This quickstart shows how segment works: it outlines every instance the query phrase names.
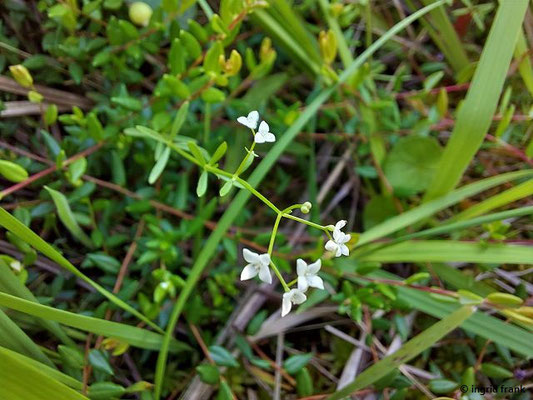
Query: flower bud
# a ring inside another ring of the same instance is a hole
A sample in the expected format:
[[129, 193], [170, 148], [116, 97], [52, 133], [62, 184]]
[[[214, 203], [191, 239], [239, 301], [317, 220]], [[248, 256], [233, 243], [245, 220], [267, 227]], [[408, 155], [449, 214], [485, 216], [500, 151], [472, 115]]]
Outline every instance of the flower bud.
[[320, 50], [325, 63], [329, 65], [333, 62], [337, 54], [337, 43], [336, 38], [332, 30], [328, 30], [327, 32], [323, 31], [319, 32], [319, 40], [318, 38]]
[[22, 86], [27, 88], [32, 87], [33, 83], [33, 79], [30, 73], [26, 67], [22, 65], [18, 64], [20, 65], [14, 65], [9, 67], [11, 73], [16, 81]]
[[149, 22], [153, 12], [151, 7], [147, 4], [143, 2], [134, 2], [130, 7], [129, 12], [129, 16], [131, 21], [135, 24], [141, 26], [147, 26]]
[[32, 90], [31, 89], [28, 93], [28, 99], [33, 103], [41, 103], [43, 99], [43, 97], [39, 92]]
[[265, 60], [269, 58], [270, 54], [273, 50], [272, 49], [272, 43], [270, 38], [266, 37], [265, 37], [261, 43], [259, 54], [260, 54], [260, 58], [261, 60]]
[[312, 207], [312, 203], [311, 203], [308, 201], [306, 201], [301, 207], [301, 212], [304, 214], [308, 214], [310, 211]]

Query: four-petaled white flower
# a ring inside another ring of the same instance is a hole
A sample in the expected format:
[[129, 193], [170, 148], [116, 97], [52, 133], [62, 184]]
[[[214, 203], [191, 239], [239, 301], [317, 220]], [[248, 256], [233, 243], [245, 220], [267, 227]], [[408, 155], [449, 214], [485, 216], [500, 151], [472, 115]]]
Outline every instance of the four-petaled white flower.
[[283, 317], [289, 313], [292, 307], [292, 304], [300, 304], [304, 302], [307, 298], [305, 294], [301, 290], [297, 289], [291, 289], [291, 290], [283, 294], [282, 307], [282, 311], [281, 316]]
[[308, 265], [303, 259], [297, 259], [296, 264], [297, 264], [298, 286], [298, 290], [304, 292], [310, 287], [314, 287], [320, 289], [324, 289], [323, 280], [317, 274], [321, 267], [321, 260], [319, 259], [313, 263]]
[[251, 129], [256, 130], [259, 119], [259, 112], [254, 110], [249, 113], [248, 116], [241, 116], [237, 118], [237, 121], [243, 125]]
[[275, 142], [276, 139], [273, 133], [270, 132], [268, 124], [264, 121], [262, 121], [259, 126], [258, 132], [254, 135], [254, 140], [256, 143]]
[[272, 279], [269, 267], [270, 261], [270, 255], [266, 253], [260, 255], [251, 251], [247, 249], [243, 249], [243, 257], [248, 263], [243, 270], [241, 274], [241, 280], [247, 280], [259, 275], [260, 280], [267, 283], [272, 283]]
[[346, 244], [351, 238], [351, 236], [342, 232], [341, 230], [346, 224], [346, 220], [342, 220], [337, 222], [334, 228], [333, 233], [333, 240], [330, 240], [326, 243], [325, 248], [327, 250], [335, 253], [335, 257], [339, 257], [342, 255], [349, 256], [349, 250]]

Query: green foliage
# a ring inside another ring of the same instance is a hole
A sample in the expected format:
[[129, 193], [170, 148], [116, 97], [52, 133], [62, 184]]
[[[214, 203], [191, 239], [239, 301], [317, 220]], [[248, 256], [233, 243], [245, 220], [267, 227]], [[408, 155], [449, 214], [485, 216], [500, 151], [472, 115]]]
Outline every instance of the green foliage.
[[[323, 0], [308, 2], [224, 0], [215, 5], [206, 1], [41, 0], [35, 3], [9, 1], [0, 6], [1, 139], [0, 144], [0, 223], [5, 233], [0, 245], [0, 399], [84, 398], [107, 400], [136, 396], [144, 400], [191, 396], [222, 399], [321, 396], [343, 398], [360, 389], [399, 400], [421, 396], [401, 367], [409, 361], [435, 377], [421, 383], [435, 395], [459, 397], [459, 384], [471, 387], [487, 379], [508, 383], [518, 379], [532, 353], [533, 310], [529, 303], [531, 277], [526, 273], [533, 259], [530, 243], [533, 144], [531, 125], [532, 76], [528, 30], [521, 27], [528, 1], [476, 4], [466, 0], [449, 8], [445, 1], [401, 2], [389, 13], [387, 1], [342, 2]], [[320, 269], [303, 305], [295, 301], [290, 316], [279, 318], [283, 295], [313, 278], [297, 279], [297, 258], [309, 265], [320, 258]], [[257, 278], [240, 282], [243, 248], [269, 256], [274, 285], [258, 286]], [[330, 376], [340, 377], [348, 360], [368, 348], [376, 360], [339, 391]], [[339, 258], [323, 248], [344, 238], [350, 256]], [[240, 118], [253, 111], [260, 116], [248, 131]], [[330, 321], [345, 316], [358, 324], [334, 326]], [[333, 231], [333, 224], [344, 219], [346, 236]], [[386, 350], [402, 341], [399, 349], [389, 356]], [[281, 369], [271, 362], [282, 357]], [[276, 141], [261, 142], [270, 133]]]

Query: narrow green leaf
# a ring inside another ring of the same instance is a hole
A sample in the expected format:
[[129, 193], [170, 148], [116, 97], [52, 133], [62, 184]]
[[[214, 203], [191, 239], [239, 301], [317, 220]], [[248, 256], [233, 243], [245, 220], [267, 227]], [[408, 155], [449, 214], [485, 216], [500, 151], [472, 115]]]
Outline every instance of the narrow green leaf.
[[[160, 334], [143, 329], [123, 324], [86, 316], [57, 309], [47, 306], [22, 299], [0, 292], [0, 305], [14, 310], [45, 319], [57, 322], [68, 326], [108, 337], [114, 337], [131, 345], [141, 348], [156, 350], [160, 348], [163, 338]], [[183, 351], [189, 348], [187, 345], [172, 341], [171, 346], [171, 351]]]
[[50, 188], [45, 185], [45, 188], [51, 196], [54, 203], [56, 207], [59, 217], [61, 221], [70, 232], [71, 234], [88, 248], [93, 248], [94, 246], [91, 240], [79, 226], [71, 210], [70, 206], [66, 197], [62, 193]]
[[466, 168], [481, 145], [491, 123], [512, 57], [515, 44], [519, 35], [527, 6], [528, 0], [501, 1], [471, 84], [465, 99], [458, 113], [455, 126], [444, 152], [434, 179], [425, 196], [425, 200], [430, 200], [446, 194], [458, 184]]
[[208, 176], [208, 172], [204, 170], [201, 174], [199, 179], [198, 182], [196, 192], [198, 197], [202, 197], [205, 193], [207, 188]]
[[518, 200], [529, 197], [533, 195], [533, 179], [529, 180], [488, 198], [476, 204], [471, 206], [463, 212], [457, 214], [450, 219], [450, 221], [463, 221], [483, 214], [496, 208], [504, 206]]
[[170, 133], [170, 137], [171, 139], [178, 135], [186, 119], [188, 112], [189, 107], [189, 103], [190, 102], [186, 101], [180, 107], [173, 122]]
[[55, 400], [59, 399], [80, 400], [88, 400], [87, 398], [69, 387], [48, 375], [49, 370], [40, 368], [23, 358], [15, 356], [13, 353], [0, 348], [0, 389], [0, 398], [14, 400], [22, 399], [27, 400]]
[[[38, 303], [32, 292], [25, 286], [21, 282], [6, 263], [0, 260], [0, 291], [33, 302]], [[74, 345], [75, 343], [66, 335], [58, 324], [54, 322], [38, 318], [37, 321], [41, 325], [59, 338], [64, 344]]]
[[159, 327], [128, 304], [111, 293], [82, 273], [67, 260], [56, 250], [36, 234], [1, 207], [0, 208], [0, 225], [25, 242], [29, 244], [49, 258], [61, 266], [92, 286], [101, 294], [115, 304], [140, 319], [159, 332], [163, 332]]
[[526, 170], [507, 173], [484, 179], [462, 187], [451, 192], [444, 196], [418, 206], [400, 215], [393, 217], [382, 223], [361, 234], [357, 246], [358, 247], [371, 241], [385, 236], [418, 222], [449, 206], [457, 203], [466, 198], [474, 195], [480, 192], [509, 181], [533, 176], [533, 170]]
[[224, 141], [218, 146], [215, 152], [209, 161], [209, 163], [210, 165], [214, 165], [217, 161], [223, 157], [227, 150], [227, 143]]
[[369, 252], [357, 258], [361, 261], [376, 262], [459, 262], [505, 264], [533, 264], [533, 247], [519, 245], [466, 242], [447, 240], [421, 240], [419, 241], [407, 241], [376, 250], [375, 252]]
[[329, 400], [340, 400], [356, 391], [369, 386], [389, 373], [395, 370], [401, 365], [406, 363], [434, 344], [441, 339], [447, 334], [462, 324], [473, 312], [473, 308], [469, 306], [465, 306], [452, 313], [404, 344], [399, 350], [376, 363], [358, 375], [354, 381], [327, 398]]
[[206, 163], [201, 151], [197, 144], [193, 141], [188, 141], [187, 144], [190, 151], [199, 164], [202, 166]]
[[159, 177], [164, 170], [168, 162], [170, 154], [170, 149], [169, 147], [165, 147], [151, 171], [148, 180], [149, 184], [153, 184]]
[[0, 346], [4, 347], [26, 356], [54, 368], [54, 365], [37, 345], [27, 336], [25, 332], [21, 330], [15, 322], [13, 322], [0, 308]]
[[[462, 328], [482, 337], [507, 347], [512, 350], [529, 358], [533, 357], [533, 348], [531, 344], [533, 341], [533, 334], [521, 328], [505, 322], [492, 316], [481, 313], [476, 313], [462, 324]], [[429, 293], [406, 287], [397, 287], [399, 296], [399, 300], [407, 302], [411, 308], [412, 307], [436, 318], [443, 318], [452, 312], [457, 309], [457, 305], [442, 302], [433, 298]], [[391, 279], [401, 281], [402, 279], [395, 275], [380, 270], [372, 273], [369, 277], [381, 279]], [[354, 278], [353, 280], [365, 286], [368, 282]], [[464, 282], [468, 281], [465, 277]]]
[[0, 354], [7, 354], [13, 358], [20, 360], [22, 363], [30, 365], [34, 367], [47, 375], [52, 379], [60, 382], [63, 384], [68, 386], [73, 389], [80, 391], [83, 389], [83, 383], [75, 379], [70, 376], [63, 373], [54, 368], [33, 359], [25, 356], [19, 353], [15, 352], [3, 347], [0, 347]]

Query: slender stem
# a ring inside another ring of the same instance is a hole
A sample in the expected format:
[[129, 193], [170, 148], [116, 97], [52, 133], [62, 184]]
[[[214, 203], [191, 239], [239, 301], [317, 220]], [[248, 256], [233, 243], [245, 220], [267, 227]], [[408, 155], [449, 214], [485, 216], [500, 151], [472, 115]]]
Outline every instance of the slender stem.
[[295, 204], [291, 206], [290, 206], [283, 210], [282, 209], [282, 213], [287, 214], [285, 213], [289, 213], [294, 209], [298, 209], [302, 207], [304, 205], [302, 204]]
[[329, 234], [328, 228], [325, 226], [320, 225], [292, 215], [284, 213], [283, 217], [294, 220], [299, 222], [310, 226], [328, 233]]
[[298, 279], [297, 277], [296, 279], [295, 279], [287, 284], [287, 285], [289, 288], [295, 284], [297, 283]]
[[281, 212], [277, 207], [254, 188], [246, 181], [239, 177], [237, 177], [232, 174], [220, 169], [210, 165], [205, 164], [204, 169], [215, 174], [225, 176], [234, 180], [242, 185], [246, 189], [255, 196], [262, 201], [274, 211], [277, 213]]
[[270, 254], [272, 253], [275, 240], [280, 221], [283, 215], [283, 213], [278, 213], [278, 214], [275, 221], [272, 232], [268, 248], [268, 254]]
[[283, 287], [285, 292], [291, 291], [290, 290], [290, 289], [280, 272], [273, 262], [272, 260], [270, 263], [270, 265], [271, 267], [281, 283]]
[[203, 137], [203, 143], [207, 143], [211, 126], [211, 107], [210, 103], [206, 103], [205, 106], [204, 130]]

